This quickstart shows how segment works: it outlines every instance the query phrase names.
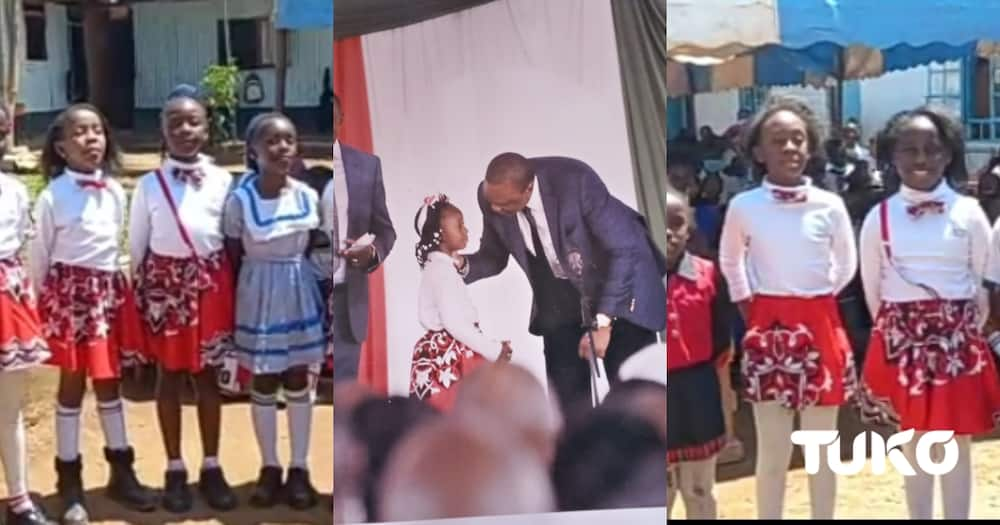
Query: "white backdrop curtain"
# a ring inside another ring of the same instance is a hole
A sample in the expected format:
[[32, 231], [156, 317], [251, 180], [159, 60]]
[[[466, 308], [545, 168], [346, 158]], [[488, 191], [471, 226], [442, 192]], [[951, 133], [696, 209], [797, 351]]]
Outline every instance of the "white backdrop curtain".
[[[412, 253], [417, 238], [412, 220], [425, 194], [444, 192], [463, 210], [470, 233], [470, 250], [476, 250], [483, 228], [475, 193], [491, 157], [509, 150], [529, 156], [561, 155], [582, 159], [594, 168], [615, 196], [635, 208], [636, 199], [611, 6], [608, 1], [580, 0], [541, 3], [534, 0], [502, 0], [417, 24], [364, 36], [363, 41], [374, 150], [382, 159], [389, 210], [400, 237], [385, 265], [390, 393], [406, 394], [412, 347], [423, 331], [417, 320], [417, 292], [421, 273]], [[471, 288], [480, 313], [482, 327], [489, 335], [512, 340], [515, 360], [545, 380], [541, 340], [527, 333], [531, 293], [525, 274], [512, 259], [505, 273], [476, 284]]]

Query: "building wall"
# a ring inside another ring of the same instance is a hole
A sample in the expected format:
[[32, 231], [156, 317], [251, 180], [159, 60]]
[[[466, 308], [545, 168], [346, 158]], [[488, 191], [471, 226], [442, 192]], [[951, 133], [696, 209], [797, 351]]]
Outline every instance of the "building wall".
[[[203, 0], [194, 2], [172, 3], [143, 3], [134, 5], [137, 62], [136, 95], [136, 108], [159, 108], [173, 87], [180, 83], [199, 84], [205, 68], [218, 60], [217, 39], [218, 21], [223, 18], [223, 2], [219, 0]], [[289, 44], [290, 64], [287, 77], [286, 104], [290, 107], [317, 107], [322, 88], [323, 70], [332, 67], [332, 32], [328, 30], [292, 31]], [[271, 15], [273, 4], [271, 0], [244, 0], [229, 3], [229, 15], [230, 19], [267, 16]], [[261, 103], [252, 105], [243, 101], [241, 88], [241, 107], [273, 107], [275, 92], [275, 72], [273, 67], [242, 72], [244, 79], [252, 72], [260, 75], [266, 97]]]
[[876, 78], [861, 81], [861, 117], [862, 133], [866, 140], [878, 133], [892, 115], [900, 111], [924, 104], [927, 96], [928, 68], [923, 66], [907, 70], [892, 72]]
[[20, 84], [19, 101], [24, 104], [25, 113], [43, 113], [57, 111], [67, 107], [67, 76], [70, 67], [67, 16], [65, 7], [61, 5], [46, 3], [46, 42], [48, 59], [44, 61], [26, 61]]

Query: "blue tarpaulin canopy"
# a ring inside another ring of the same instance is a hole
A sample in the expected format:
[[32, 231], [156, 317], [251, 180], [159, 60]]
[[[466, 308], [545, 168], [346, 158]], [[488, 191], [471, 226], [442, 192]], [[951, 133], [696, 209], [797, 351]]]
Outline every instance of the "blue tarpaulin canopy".
[[333, 0], [277, 0], [277, 19], [275, 25], [277, 29], [291, 29], [295, 30], [312, 29], [324, 29], [333, 27]]
[[[668, 75], [683, 75], [687, 78], [668, 78], [668, 89], [674, 94], [722, 90], [740, 87], [799, 84], [823, 85], [831, 80], [866, 78], [934, 62], [944, 62], [972, 56], [994, 54], [994, 41], [1000, 41], [1000, 0], [709, 0], [713, 9], [695, 9], [695, 0], [668, 0], [668, 59], [676, 64], [668, 65]], [[768, 36], [743, 45], [729, 39], [725, 33], [734, 20], [746, 20], [749, 15], [763, 27], [770, 23], [774, 28]], [[672, 38], [671, 31], [675, 29], [688, 40]], [[670, 8], [676, 4], [679, 8], [673, 17]], [[676, 63], [694, 64], [683, 67]]]

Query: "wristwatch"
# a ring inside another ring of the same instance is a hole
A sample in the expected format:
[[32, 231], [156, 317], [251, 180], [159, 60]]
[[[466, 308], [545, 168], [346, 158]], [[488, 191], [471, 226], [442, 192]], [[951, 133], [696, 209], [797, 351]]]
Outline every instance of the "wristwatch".
[[598, 329], [608, 328], [612, 325], [613, 319], [606, 315], [599, 312], [596, 316], [596, 325]]

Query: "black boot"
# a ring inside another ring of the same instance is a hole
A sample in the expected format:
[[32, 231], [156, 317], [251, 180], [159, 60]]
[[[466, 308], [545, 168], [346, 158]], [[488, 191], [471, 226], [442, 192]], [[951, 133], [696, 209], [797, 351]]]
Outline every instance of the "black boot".
[[199, 485], [199, 491], [206, 502], [212, 509], [222, 511], [234, 510], [238, 504], [237, 497], [226, 480], [220, 466], [207, 469], [203, 469], [200, 474]]
[[130, 447], [122, 450], [104, 449], [105, 456], [110, 465], [110, 474], [107, 489], [108, 497], [130, 509], [142, 512], [149, 512], [155, 510], [156, 504], [153, 493], [139, 482], [133, 467], [134, 459], [134, 450]]
[[164, 509], [172, 513], [186, 513], [192, 508], [193, 500], [191, 492], [188, 485], [187, 475], [187, 471], [170, 471], [168, 470], [165, 475], [165, 483], [161, 500], [161, 503]]
[[85, 525], [89, 523], [89, 517], [86, 508], [81, 474], [82, 470], [82, 456], [73, 461], [63, 461], [56, 457], [55, 466], [57, 474], [57, 491], [62, 501], [61, 520], [64, 525]]
[[5, 525], [48, 525], [49, 521], [40, 506], [33, 504], [32, 508], [22, 512], [16, 513], [8, 506], [6, 513]]
[[311, 483], [308, 470], [301, 468], [292, 467], [288, 470], [288, 474], [285, 486], [286, 496], [288, 505], [294, 509], [299, 510], [306, 510], [316, 505], [317, 501], [317, 494]]
[[277, 504], [282, 491], [282, 468], [274, 466], [265, 466], [260, 471], [258, 481], [249, 502], [253, 506], [263, 508], [270, 508]]

